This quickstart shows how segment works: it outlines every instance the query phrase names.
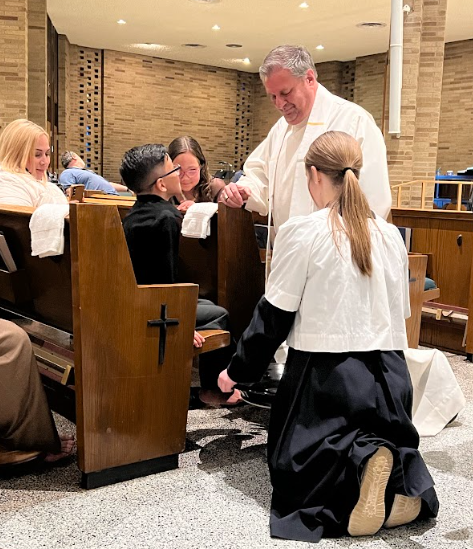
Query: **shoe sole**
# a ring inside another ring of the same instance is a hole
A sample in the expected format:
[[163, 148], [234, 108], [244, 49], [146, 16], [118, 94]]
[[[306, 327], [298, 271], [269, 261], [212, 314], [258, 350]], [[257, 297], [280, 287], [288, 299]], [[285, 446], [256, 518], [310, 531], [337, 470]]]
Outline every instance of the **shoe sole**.
[[421, 497], [407, 497], [396, 493], [390, 514], [383, 527], [390, 528], [396, 527], [398, 526], [409, 523], [416, 519], [420, 512], [421, 508]]
[[381, 447], [368, 461], [364, 469], [360, 489], [360, 494], [359, 499], [350, 516], [347, 531], [352, 536], [362, 536], [373, 535], [380, 529], [384, 522], [385, 518], [385, 491], [393, 466], [393, 456], [390, 450], [385, 447]]

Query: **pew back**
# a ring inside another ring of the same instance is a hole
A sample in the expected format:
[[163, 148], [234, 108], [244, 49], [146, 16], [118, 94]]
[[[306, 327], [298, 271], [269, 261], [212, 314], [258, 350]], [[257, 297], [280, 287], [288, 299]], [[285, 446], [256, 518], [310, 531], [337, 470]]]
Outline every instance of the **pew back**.
[[[73, 362], [75, 381], [63, 381], [75, 395], [79, 467], [83, 473], [83, 486], [92, 487], [177, 466], [177, 455], [184, 449], [186, 423], [193, 352], [193, 336], [198, 288], [195, 284], [184, 284], [153, 286], [137, 286], [119, 214], [115, 205], [71, 204], [69, 228], [70, 238], [64, 256], [40, 259], [32, 258], [28, 226], [31, 212], [13, 207], [0, 207], [0, 230], [4, 231], [13, 256], [19, 267], [26, 287], [30, 287], [31, 299], [24, 301], [20, 292], [2, 292], [1, 314], [7, 318], [18, 318], [18, 322], [29, 331], [34, 342], [40, 328], [45, 341]], [[149, 320], [160, 325], [167, 316], [178, 321], [170, 326], [149, 325]], [[49, 316], [55, 319], [56, 326], [70, 331], [63, 331], [48, 325]], [[3, 273], [3, 281], [15, 277], [15, 273]], [[64, 298], [61, 304], [50, 296], [55, 293]], [[72, 323], [56, 321], [72, 318]], [[34, 322], [31, 316], [47, 323]], [[70, 342], [71, 332], [73, 336], [73, 351]]]
[[[0, 207], [0, 229], [4, 234], [5, 238], [18, 269], [18, 273], [0, 273], [0, 306], [4, 305], [30, 318], [43, 322], [67, 332], [72, 333], [72, 297], [70, 248], [66, 245], [63, 255], [40, 259], [31, 255], [31, 237], [29, 224], [33, 208], [17, 206]], [[8, 290], [15, 279], [20, 280], [14, 296]], [[65, 222], [65, 240], [69, 242], [69, 220]]]
[[[179, 281], [199, 284], [199, 296], [212, 301], [229, 310], [233, 336], [238, 339], [250, 321], [257, 302], [264, 293], [264, 263], [262, 263], [256, 239], [252, 214], [244, 209], [233, 209], [219, 203], [218, 214], [212, 217], [210, 235], [205, 239], [188, 238], [181, 236], [180, 245], [178, 274]], [[84, 199], [88, 204], [116, 204], [122, 218], [126, 216], [135, 201], [131, 196], [126, 200], [100, 197], [92, 198]]]

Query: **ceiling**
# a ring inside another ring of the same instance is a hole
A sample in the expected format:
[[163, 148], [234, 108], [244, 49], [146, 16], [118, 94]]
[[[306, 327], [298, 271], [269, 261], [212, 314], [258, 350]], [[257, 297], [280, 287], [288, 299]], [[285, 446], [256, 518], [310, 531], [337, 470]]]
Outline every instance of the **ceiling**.
[[[311, 52], [316, 63], [335, 60], [344, 61], [358, 57], [387, 51], [389, 43], [390, 0], [306, 0], [308, 7], [304, 9], [299, 6], [303, 0], [71, 0], [48, 0], [48, 13], [58, 33], [66, 35], [71, 43], [94, 48], [115, 50], [247, 71], [256, 73], [265, 55], [274, 47], [283, 43], [305, 45]], [[447, 0], [446, 42], [473, 38], [473, 10], [470, 0]], [[361, 28], [356, 26], [363, 22], [377, 22], [386, 24], [380, 28]], [[199, 44], [206, 47], [189, 48], [182, 44]], [[415, 10], [417, 0], [405, 0]], [[225, 47], [230, 43], [242, 44], [241, 48]], [[217, 23], [221, 30], [211, 30]], [[323, 50], [314, 49], [320, 44], [324, 46]], [[121, 18], [127, 24], [117, 24]], [[251, 62], [245, 64], [245, 57]]]

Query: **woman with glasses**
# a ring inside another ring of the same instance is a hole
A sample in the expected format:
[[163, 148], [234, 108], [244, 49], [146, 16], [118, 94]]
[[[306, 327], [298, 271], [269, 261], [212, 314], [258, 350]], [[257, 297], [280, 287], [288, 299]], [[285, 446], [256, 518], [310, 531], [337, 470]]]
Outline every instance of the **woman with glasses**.
[[198, 142], [190, 136], [185, 136], [174, 139], [170, 144], [168, 150], [169, 155], [174, 164], [180, 166], [180, 180], [182, 192], [182, 200], [178, 206], [179, 211], [186, 212], [189, 207], [196, 202], [209, 202], [216, 201], [220, 192], [225, 185], [224, 181], [220, 179], [211, 177], [206, 159]]

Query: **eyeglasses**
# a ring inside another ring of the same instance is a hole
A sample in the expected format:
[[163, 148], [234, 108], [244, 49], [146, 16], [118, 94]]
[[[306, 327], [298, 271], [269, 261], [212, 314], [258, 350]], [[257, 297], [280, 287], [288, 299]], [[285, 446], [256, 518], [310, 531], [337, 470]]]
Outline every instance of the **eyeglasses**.
[[157, 179], [161, 179], [167, 176], [171, 175], [171, 174], [181, 170], [181, 169], [180, 165], [177, 165], [170, 171], [158, 177], [160, 178]]
[[174, 173], [179, 171], [181, 169], [180, 165], [176, 165], [173, 169], [166, 173], [162, 175], [161, 175], [151, 184], [147, 188], [151, 189], [155, 184], [158, 179], [161, 179], [166, 177]]
[[200, 167], [196, 168], [194, 167], [192, 168], [187, 169], [189, 170], [184, 170], [181, 168], [179, 175], [181, 178], [185, 176], [187, 176], [190, 178], [200, 173]]

